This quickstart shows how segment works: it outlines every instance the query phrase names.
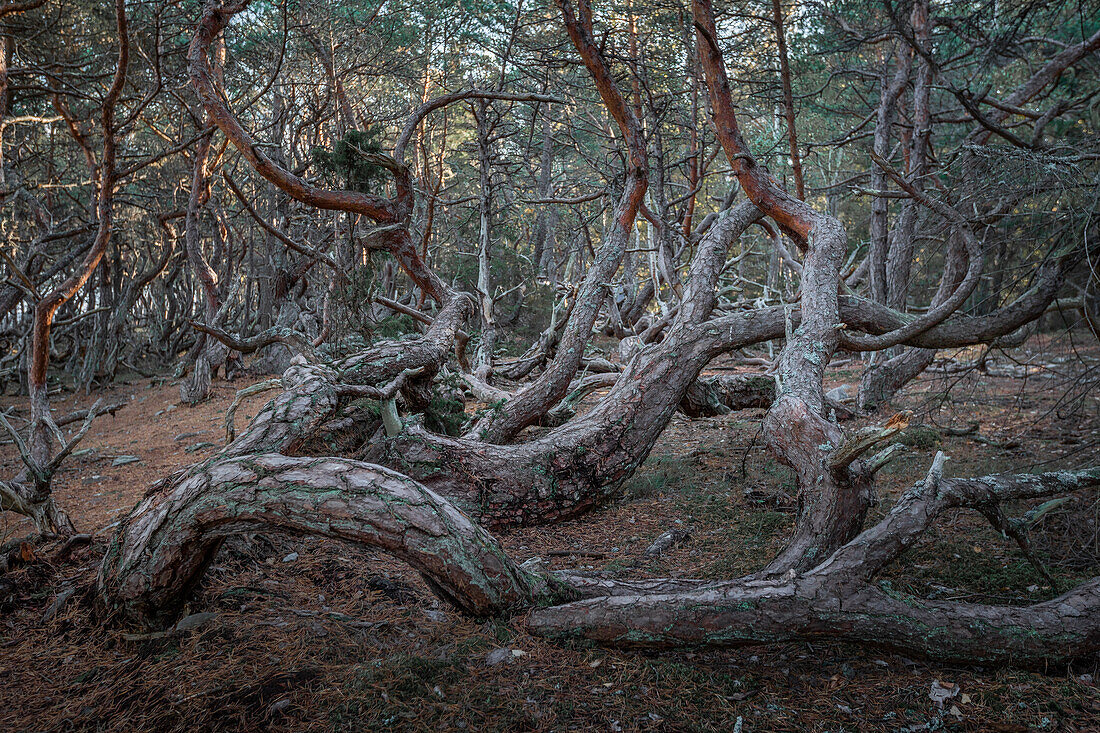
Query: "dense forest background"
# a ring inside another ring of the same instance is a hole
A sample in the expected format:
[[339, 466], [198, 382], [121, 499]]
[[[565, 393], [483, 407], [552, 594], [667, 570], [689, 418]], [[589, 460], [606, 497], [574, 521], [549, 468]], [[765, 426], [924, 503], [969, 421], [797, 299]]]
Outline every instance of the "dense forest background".
[[[435, 97], [474, 87], [545, 100], [478, 100], [443, 107], [426, 116], [404, 153], [417, 187], [417, 246], [443, 280], [476, 292], [482, 209], [488, 215], [489, 287], [505, 353], [521, 352], [545, 325], [557, 288], [580, 280], [600, 238], [623, 173], [617, 136], [584, 69], [565, 52], [568, 40], [555, 8], [543, 5], [342, 3], [252, 4], [226, 38], [223, 76], [233, 109], [267, 155], [322, 185], [386, 195], [393, 184], [369, 154], [391, 149], [411, 112]], [[328, 253], [348, 275], [331, 290], [332, 348], [348, 350], [346, 338], [396, 334], [412, 325], [370, 298], [403, 296], [406, 283], [367, 220], [296, 203], [259, 177], [209, 124], [189, 84], [186, 54], [199, 5], [183, 3], [127, 4], [131, 58], [112, 133], [117, 139], [115, 213], [109, 251], [85, 287], [59, 310], [52, 338], [57, 378], [92, 389], [126, 370], [173, 369], [198, 337], [189, 321], [204, 318], [204, 297], [213, 297], [229, 330], [248, 337], [277, 323], [319, 333], [333, 272], [258, 225], [232, 184], [258, 217], [302, 246]], [[1065, 69], [1007, 141], [982, 128], [966, 108], [1009, 93], [1049, 57], [1095, 33], [1095, 9], [1080, 3], [950, 3], [942, 7], [929, 41], [934, 78], [928, 90], [929, 188], [950, 193], [975, 208], [1015, 205], [982, 233], [989, 264], [968, 310], [988, 313], [1027, 286], [1021, 274], [1060, 245], [1057, 238], [1095, 210], [1095, 100], [1091, 61]], [[871, 196], [883, 177], [869, 157], [882, 90], [900, 64], [921, 66], [891, 29], [907, 10], [877, 3], [806, 4], [781, 9], [788, 50], [782, 73], [770, 4], [730, 6], [724, 29], [746, 140], [773, 174], [843, 221], [851, 236], [850, 264], [859, 265], [870, 245], [873, 201], [899, 216], [903, 200]], [[4, 224], [11, 261], [42, 292], [69, 274], [96, 226], [95, 174], [103, 143], [99, 115], [117, 60], [114, 10], [104, 4], [45, 3], [6, 17], [3, 162]], [[653, 168], [647, 206], [657, 224], [642, 218], [614, 283], [620, 315], [650, 308], [663, 315], [676, 298], [673, 280], [691, 256], [691, 233], [730, 193], [733, 180], [708, 121], [687, 7], [607, 5], [601, 42], [647, 131]], [[798, 280], [778, 260], [763, 231], [732, 248], [737, 267], [723, 276], [724, 300], [772, 302], [793, 296]], [[912, 263], [893, 302], [927, 303], [939, 284], [944, 254], [941, 217], [918, 210]], [[6, 379], [26, 383], [23, 343], [32, 309], [17, 273], [10, 272], [5, 295]], [[904, 163], [913, 133], [911, 88], [898, 94], [893, 131], [882, 153]], [[202, 187], [196, 234], [201, 248], [192, 258], [181, 240], [193, 182]], [[978, 118], [1006, 116], [993, 100]], [[796, 119], [789, 125], [785, 105], [788, 90]], [[1070, 280], [1081, 289], [1088, 283], [1084, 270]]]

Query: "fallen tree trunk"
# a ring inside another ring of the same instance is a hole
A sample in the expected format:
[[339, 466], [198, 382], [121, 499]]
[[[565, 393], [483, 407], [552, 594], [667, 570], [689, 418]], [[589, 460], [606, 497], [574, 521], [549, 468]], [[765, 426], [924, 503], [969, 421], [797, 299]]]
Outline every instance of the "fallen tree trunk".
[[1091, 654], [1100, 648], [1100, 579], [1093, 580], [1056, 599], [1024, 608], [899, 598], [870, 585], [840, 596], [816, 579], [798, 578], [787, 581], [746, 581], [675, 595], [615, 596], [533, 611], [527, 627], [537, 634], [559, 638], [584, 638], [617, 646], [652, 648], [770, 644], [795, 641], [841, 641], [882, 647], [935, 660], [1034, 667], [1059, 664]]
[[124, 521], [108, 549], [99, 573], [100, 598], [108, 611], [132, 623], [152, 624], [174, 613], [203, 573], [226, 536], [259, 527], [338, 538], [385, 550], [418, 570], [435, 593], [465, 614], [480, 617], [502, 616], [555, 596], [551, 584], [511, 562], [492, 536], [443, 499], [412, 480], [381, 467], [338, 458], [293, 458], [274, 453], [213, 460], [180, 482], [145, 499]]
[[781, 578], [747, 578], [692, 588], [684, 592], [606, 596], [533, 611], [527, 625], [535, 633], [557, 637], [581, 637], [612, 645], [654, 648], [681, 646], [727, 646], [825, 640], [863, 643], [938, 660], [1035, 666], [1062, 663], [1100, 650], [1100, 578], [1096, 578], [1055, 599], [1021, 608], [915, 598], [883, 590], [872, 582], [875, 575], [917, 541], [945, 509], [968, 508], [986, 512], [1007, 500], [1038, 497], [1100, 485], [1100, 469], [1032, 475], [996, 475], [973, 479], [944, 479], [940, 474], [943, 454], [939, 455], [928, 478], [905, 494], [883, 521], [861, 533], [811, 570]]
[[1067, 661], [1100, 650], [1100, 577], [1053, 600], [1020, 608], [903, 597], [872, 585], [873, 576], [918, 539], [944, 509], [966, 507], [985, 512], [1005, 501], [1100, 485], [1100, 470], [943, 480], [939, 455], [928, 478], [904, 495], [886, 517], [811, 570], [781, 578], [747, 578], [713, 583], [696, 580], [615, 581], [567, 573], [547, 574], [536, 561], [519, 565], [506, 555], [493, 538], [442, 497], [406, 477], [380, 467], [340, 458], [295, 458], [274, 454], [214, 459], [183, 481], [156, 490], [124, 520], [105, 557], [98, 578], [99, 599], [114, 619], [149, 627], [167, 622], [202, 576], [226, 536], [260, 527], [345, 539], [389, 552], [418, 570], [435, 593], [462, 613], [480, 617], [505, 617], [534, 607], [527, 624], [534, 633], [555, 637], [570, 636], [630, 647], [719, 646], [826, 640], [866, 643], [942, 660], [1033, 666]]

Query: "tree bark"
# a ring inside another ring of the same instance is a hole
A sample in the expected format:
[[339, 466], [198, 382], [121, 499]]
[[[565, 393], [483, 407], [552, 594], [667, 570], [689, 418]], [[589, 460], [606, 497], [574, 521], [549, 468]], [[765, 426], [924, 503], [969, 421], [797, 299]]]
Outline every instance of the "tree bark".
[[1012, 499], [1083, 489], [1100, 484], [1100, 469], [1032, 475], [998, 475], [972, 479], [943, 479], [934, 466], [928, 477], [903, 496], [884, 520], [859, 535], [811, 570], [782, 579], [746, 578], [697, 586], [683, 593], [612, 595], [534, 611], [527, 622], [530, 629], [539, 634], [558, 637], [581, 637], [613, 645], [655, 648], [686, 645], [727, 646], [794, 641], [838, 640], [878, 646], [937, 660], [1033, 666], [1058, 664], [1094, 653], [1100, 645], [1100, 578], [1093, 579], [1056, 599], [1020, 608], [912, 598], [886, 592], [870, 582], [874, 576], [920, 537], [942, 511], [956, 506], [982, 510]]
[[602, 244], [579, 289], [567, 324], [562, 334], [555, 357], [540, 376], [487, 418], [476, 423], [470, 434], [488, 443], [504, 443], [536, 421], [565, 396], [571, 381], [579, 366], [593, 326], [607, 295], [606, 284], [611, 282], [623, 259], [635, 219], [643, 202], [648, 183], [648, 167], [646, 145], [640, 121], [623, 97], [593, 36], [590, 10], [586, 4], [579, 5], [579, 13], [575, 13], [570, 0], [558, 0], [568, 32], [599, 92], [606, 108], [617, 124], [627, 145], [628, 161], [624, 189], [612, 214], [613, 223], [607, 230]]
[[75, 530], [69, 517], [55, 504], [50, 487], [52, 477], [44, 470], [54, 459], [54, 443], [47, 378], [50, 356], [50, 334], [56, 312], [74, 297], [89, 279], [104, 256], [113, 231], [113, 200], [116, 183], [116, 136], [115, 109], [126, 81], [129, 58], [129, 40], [124, 0], [115, 0], [115, 13], [118, 37], [117, 62], [111, 85], [101, 105], [100, 124], [103, 134], [102, 159], [92, 172], [96, 187], [97, 230], [92, 246], [74, 272], [55, 288], [41, 298], [35, 306], [28, 371], [30, 422], [27, 446], [30, 465], [0, 491], [5, 509], [31, 510], [30, 515], [39, 531], [53, 530], [62, 534], [73, 534]]
[[265, 528], [337, 538], [377, 548], [398, 557], [419, 571], [434, 592], [461, 612], [476, 617], [506, 616], [535, 602], [553, 600], [555, 586], [518, 566], [504, 553], [494, 538], [444, 499], [411, 480], [387, 469], [340, 458], [295, 458], [277, 454], [261, 454], [210, 461], [182, 481], [145, 499], [124, 521], [106, 553], [99, 575], [100, 598], [109, 613], [131, 623], [151, 625], [176, 612], [228, 535]]

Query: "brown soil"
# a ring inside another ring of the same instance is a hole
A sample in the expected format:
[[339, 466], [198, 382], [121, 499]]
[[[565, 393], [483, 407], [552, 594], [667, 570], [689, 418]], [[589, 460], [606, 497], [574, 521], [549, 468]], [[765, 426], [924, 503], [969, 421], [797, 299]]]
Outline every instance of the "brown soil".
[[[106, 400], [130, 399], [117, 416], [101, 418], [57, 480], [57, 498], [94, 542], [60, 561], [46, 544], [32, 561], [0, 577], [0, 731], [153, 730], [733, 730], [740, 717], [744, 731], [1100, 731], [1100, 666], [1094, 658], [1065, 669], [1026, 671], [956, 667], [918, 661], [880, 650], [829, 644], [803, 644], [715, 651], [644, 653], [547, 642], [525, 633], [522, 619], [484, 623], [462, 618], [435, 599], [412, 571], [384, 556], [329, 540], [253, 535], [228, 542], [187, 610], [217, 614], [196, 630], [162, 639], [137, 639], [97, 623], [91, 590], [98, 560], [113, 523], [137, 502], [151, 482], [205, 455], [224, 439], [223, 414], [235, 392], [249, 382], [216, 383], [214, 399], [196, 408], [180, 407], [175, 383], [141, 379], [98, 394]], [[507, 549], [520, 560], [554, 551], [553, 567], [589, 567], [624, 576], [730, 577], [757, 567], [780, 545], [792, 519], [789, 475], [754, 442], [761, 411], [752, 410], [712, 419], [674, 421], [621, 500], [593, 515], [552, 527], [519, 529], [502, 537]], [[1097, 460], [1100, 429], [1096, 348], [1057, 363], [1072, 351], [1065, 341], [1036, 340], [1012, 357], [1046, 366], [1004, 374], [929, 374], [898, 405], [921, 409], [904, 438], [913, 449], [878, 481], [885, 507], [926, 470], [936, 449], [945, 450], [953, 475], [1082, 465]], [[1035, 540], [1055, 579], [1053, 588], [1015, 548], [971, 515], [952, 516], [884, 578], [900, 591], [1015, 604], [1051, 597], [1082, 578], [1096, 575], [1096, 497], [1080, 497], [1040, 526]], [[648, 559], [643, 552], [656, 536], [674, 525], [692, 530], [691, 537], [659, 559]], [[27, 523], [7, 513], [0, 516], [0, 543], [28, 534]], [[960, 693], [939, 708], [928, 695], [935, 680], [959, 686]], [[92, 398], [63, 394], [54, 399], [55, 415], [89, 405]], [[835, 384], [857, 381], [860, 363], [834, 368]], [[267, 399], [261, 394], [244, 403], [237, 418], [240, 425]], [[2, 475], [14, 475], [18, 461], [10, 445], [4, 447]], [[978, 420], [978, 433], [953, 437], [942, 430]], [[21, 414], [25, 401], [7, 396], [0, 404]], [[995, 373], [1015, 365], [999, 353], [993, 360]], [[490, 665], [490, 651], [508, 649], [505, 661]], [[1054, 529], [1073, 531], [1073, 542], [1059, 541]], [[115, 458], [131, 455], [141, 461], [112, 467]]]

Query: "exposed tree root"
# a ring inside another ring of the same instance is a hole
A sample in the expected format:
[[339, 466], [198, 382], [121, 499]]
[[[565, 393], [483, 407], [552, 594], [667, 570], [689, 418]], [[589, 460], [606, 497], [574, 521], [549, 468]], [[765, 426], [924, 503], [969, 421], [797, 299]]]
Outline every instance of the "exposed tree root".
[[505, 615], [538, 601], [555, 597], [546, 581], [512, 563], [492, 537], [444, 499], [411, 480], [381, 467], [338, 458], [293, 458], [273, 453], [215, 461], [170, 488], [147, 498], [127, 518], [108, 549], [100, 573], [100, 597], [108, 610], [131, 622], [149, 623], [173, 612], [204, 571], [225, 536], [261, 527], [340, 538], [383, 549], [417, 569], [436, 593], [463, 613], [480, 617]]
[[836, 640], [874, 644], [936, 659], [1032, 665], [1064, 661], [1100, 650], [1100, 579], [1093, 580], [1054, 600], [1020, 608], [925, 600], [900, 596], [873, 584], [873, 577], [915, 542], [946, 508], [968, 508], [984, 511], [1007, 500], [1037, 497], [1100, 485], [1100, 469], [1033, 475], [988, 476], [978, 479], [943, 479], [941, 455], [927, 478], [904, 495], [886, 517], [809, 571], [778, 577], [749, 577], [727, 582], [688, 580], [615, 581], [564, 573], [549, 575], [535, 562], [518, 565], [505, 554], [493, 538], [447, 500], [406, 477], [377, 466], [339, 458], [298, 458], [266, 454], [220, 459], [151, 495], [129, 515], [109, 548], [100, 572], [98, 593], [108, 611], [130, 623], [157, 624], [175, 613], [228, 535], [262, 527], [334, 537], [379, 548], [412, 565], [440, 597], [465, 614], [482, 617], [508, 616], [535, 607], [527, 622], [533, 632], [553, 636], [578, 636], [609, 644], [646, 647], [742, 645], [802, 640]]
[[1100, 485], [1100, 469], [1032, 475], [996, 475], [973, 479], [945, 479], [939, 475], [941, 455], [926, 480], [906, 493], [882, 522], [866, 530], [812, 570], [776, 578], [748, 578], [698, 587], [683, 593], [644, 593], [593, 598], [532, 612], [528, 628], [542, 635], [580, 637], [617, 645], [654, 648], [689, 645], [726, 646], [794, 641], [832, 640], [865, 643], [940, 660], [1036, 666], [1059, 663], [1100, 650], [1100, 578], [1096, 578], [1055, 599], [1023, 608], [928, 600], [899, 595], [871, 583], [875, 575], [916, 541], [944, 509], [962, 507], [983, 510], [1011, 499], [1029, 498]]

